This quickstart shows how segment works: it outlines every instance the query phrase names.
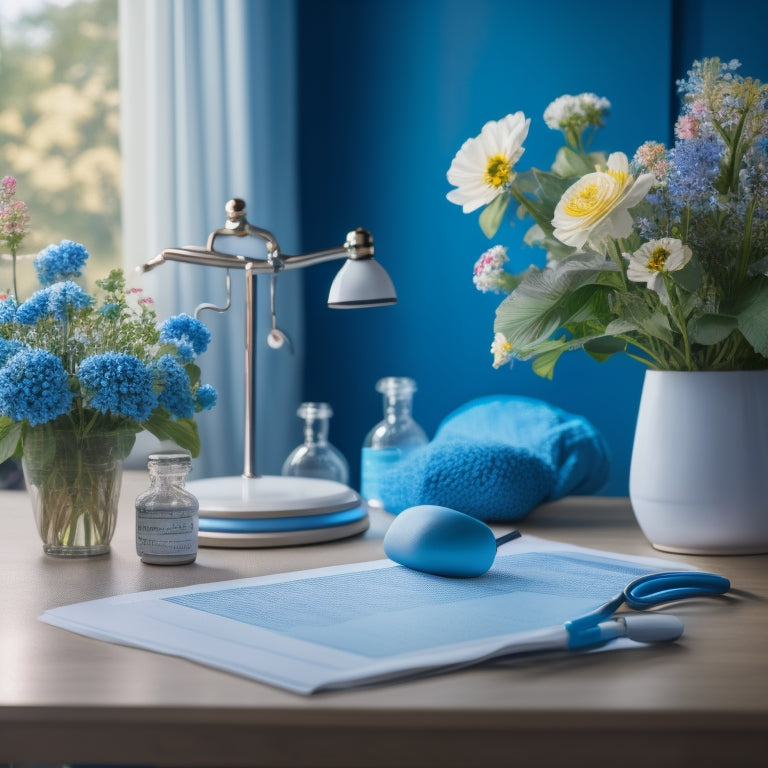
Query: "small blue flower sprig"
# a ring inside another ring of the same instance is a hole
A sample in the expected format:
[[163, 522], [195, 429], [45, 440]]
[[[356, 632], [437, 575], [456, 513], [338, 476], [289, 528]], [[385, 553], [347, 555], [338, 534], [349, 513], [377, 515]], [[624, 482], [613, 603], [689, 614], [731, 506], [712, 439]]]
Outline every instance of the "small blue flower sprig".
[[[123, 270], [113, 270], [107, 278], [97, 281], [100, 299], [90, 295], [75, 280], [81, 276], [89, 254], [83, 245], [64, 239], [60, 244], [47, 246], [34, 260], [41, 288], [21, 303], [8, 293], [0, 293], [0, 461], [22, 455], [26, 429], [53, 421], [82, 435], [95, 430], [123, 430], [132, 436], [145, 429], [161, 439], [170, 439], [195, 456], [199, 455], [200, 443], [194, 415], [215, 405], [218, 396], [211, 386], [201, 383], [201, 372], [194, 360], [206, 350], [211, 336], [205, 324], [183, 313], [158, 323], [153, 301], [136, 288], [127, 289]], [[126, 445], [129, 451], [133, 438]]]

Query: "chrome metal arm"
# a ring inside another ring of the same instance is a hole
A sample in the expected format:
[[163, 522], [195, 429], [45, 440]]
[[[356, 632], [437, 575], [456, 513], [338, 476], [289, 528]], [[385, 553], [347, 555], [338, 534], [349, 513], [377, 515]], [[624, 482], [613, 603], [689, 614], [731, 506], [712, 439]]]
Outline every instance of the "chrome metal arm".
[[[256, 408], [256, 345], [255, 341], [256, 321], [256, 277], [260, 274], [274, 274], [282, 270], [294, 269], [342, 258], [348, 258], [356, 261], [370, 259], [374, 256], [373, 239], [369, 232], [361, 228], [348, 233], [345, 243], [339, 247], [298, 255], [281, 255], [276, 238], [267, 230], [250, 225], [246, 218], [245, 202], [235, 198], [226, 204], [227, 221], [224, 227], [216, 230], [209, 235], [206, 248], [187, 246], [180, 248], [167, 248], [137, 269], [142, 272], [147, 272], [168, 261], [174, 261], [230, 269], [244, 269], [246, 273], [245, 391], [244, 477], [257, 477], [256, 458], [255, 412]], [[266, 244], [267, 258], [257, 258], [226, 253], [216, 250], [215, 245], [216, 237], [255, 237]]]

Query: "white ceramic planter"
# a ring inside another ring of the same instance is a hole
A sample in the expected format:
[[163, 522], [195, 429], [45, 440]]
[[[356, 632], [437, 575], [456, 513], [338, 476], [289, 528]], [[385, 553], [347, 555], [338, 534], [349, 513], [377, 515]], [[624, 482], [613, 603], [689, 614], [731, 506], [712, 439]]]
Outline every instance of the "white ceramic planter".
[[695, 372], [646, 371], [642, 392], [630, 470], [630, 497], [635, 516], [646, 537], [659, 550], [692, 554], [743, 554], [768, 552], [768, 370], [760, 371]]

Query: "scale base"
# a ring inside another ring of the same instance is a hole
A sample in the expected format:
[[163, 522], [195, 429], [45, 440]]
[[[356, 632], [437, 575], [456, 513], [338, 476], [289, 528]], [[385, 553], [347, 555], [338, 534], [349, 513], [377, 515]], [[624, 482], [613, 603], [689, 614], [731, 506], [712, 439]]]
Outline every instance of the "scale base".
[[335, 540], [363, 533], [370, 526], [366, 505], [358, 494], [346, 485], [333, 481], [313, 478], [274, 476], [247, 477], [242, 475], [190, 481], [186, 488], [198, 498], [200, 514], [198, 542], [200, 546], [246, 548], [289, 546]]

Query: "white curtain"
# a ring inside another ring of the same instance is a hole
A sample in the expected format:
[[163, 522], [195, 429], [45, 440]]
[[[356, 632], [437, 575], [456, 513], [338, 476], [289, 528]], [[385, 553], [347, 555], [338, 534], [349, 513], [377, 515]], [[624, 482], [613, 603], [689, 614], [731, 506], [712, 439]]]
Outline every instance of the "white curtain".
[[[127, 273], [168, 247], [205, 244], [209, 232], [223, 226], [225, 201], [236, 196], [246, 200], [250, 223], [273, 231], [285, 252], [299, 252], [296, 161], [295, 10], [293, 0], [120, 0], [120, 68], [124, 253]], [[301, 432], [295, 410], [301, 398], [302, 326], [300, 273], [280, 274], [277, 283], [277, 324], [292, 337], [295, 352], [269, 349], [265, 343], [269, 325], [268, 277], [259, 277], [256, 422], [258, 469], [262, 474], [276, 474]], [[219, 392], [218, 406], [197, 416], [202, 444], [201, 456], [192, 464], [194, 477], [239, 475], [243, 468], [245, 276], [241, 270], [232, 270], [232, 308], [224, 314], [203, 311], [199, 317], [211, 329], [212, 340], [207, 352], [198, 359], [205, 380]], [[225, 270], [169, 262], [133, 280], [155, 299], [160, 319], [183, 311], [191, 315], [200, 302], [225, 303]]]

